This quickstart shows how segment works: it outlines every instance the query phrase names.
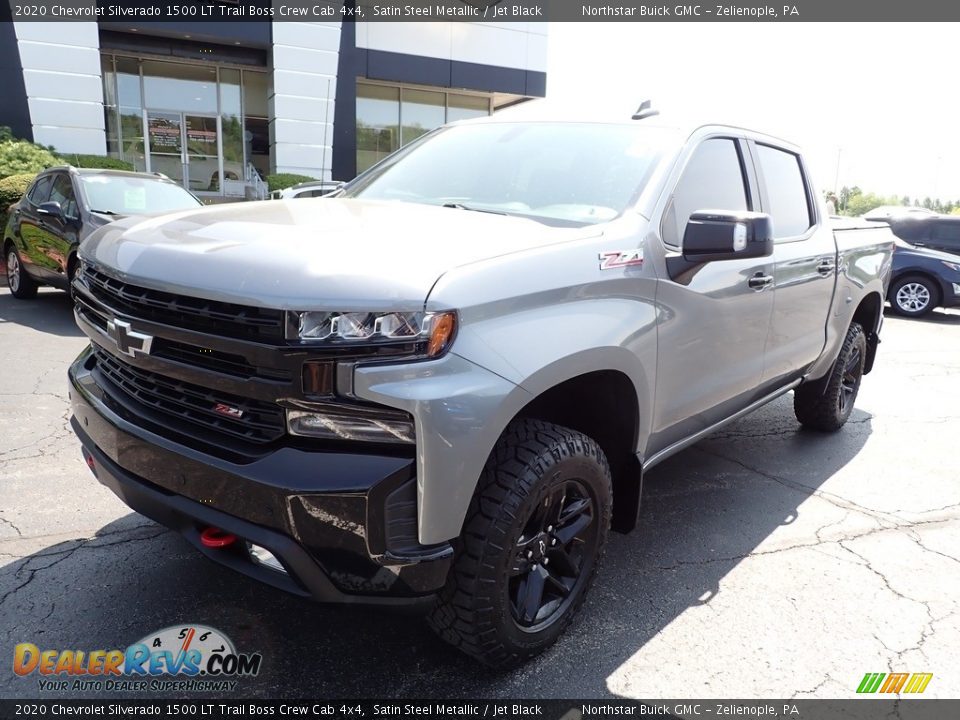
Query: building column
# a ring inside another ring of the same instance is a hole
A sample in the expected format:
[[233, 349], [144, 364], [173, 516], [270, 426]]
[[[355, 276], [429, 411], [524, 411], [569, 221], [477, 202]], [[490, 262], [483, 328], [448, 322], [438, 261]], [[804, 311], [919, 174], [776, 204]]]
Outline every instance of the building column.
[[273, 21], [272, 26], [272, 71], [268, 102], [271, 151], [271, 172], [296, 173], [327, 180], [331, 179], [333, 132], [341, 26], [340, 22], [305, 22]]
[[98, 27], [97, 22], [14, 22], [34, 142], [44, 145], [51, 145], [60, 153], [106, 154], [106, 143]]

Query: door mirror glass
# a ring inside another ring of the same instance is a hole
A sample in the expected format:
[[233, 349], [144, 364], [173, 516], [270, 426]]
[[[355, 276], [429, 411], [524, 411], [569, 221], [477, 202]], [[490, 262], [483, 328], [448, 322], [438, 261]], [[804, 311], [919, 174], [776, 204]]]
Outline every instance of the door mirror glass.
[[769, 257], [773, 251], [773, 224], [769, 215], [744, 211], [728, 211], [702, 210], [691, 214], [685, 229], [682, 246], [683, 258], [689, 261], [700, 262], [745, 258]]

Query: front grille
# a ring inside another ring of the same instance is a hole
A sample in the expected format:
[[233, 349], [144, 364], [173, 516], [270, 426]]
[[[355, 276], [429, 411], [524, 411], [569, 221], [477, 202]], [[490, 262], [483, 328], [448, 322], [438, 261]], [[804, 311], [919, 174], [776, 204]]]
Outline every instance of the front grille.
[[93, 296], [113, 310], [138, 318], [175, 327], [193, 330], [219, 336], [269, 343], [283, 342], [284, 337], [284, 313], [280, 310], [266, 309], [179, 295], [172, 293], [145, 288], [121, 281], [89, 266], [85, 266], [82, 274]]
[[291, 373], [286, 370], [253, 366], [239, 355], [196, 346], [156, 337], [151, 349], [151, 356], [172, 360], [194, 367], [198, 367], [244, 379], [255, 378], [287, 382], [291, 381]]
[[[218, 433], [261, 445], [274, 441], [285, 435], [285, 416], [283, 410], [274, 404], [243, 398], [172, 379], [128, 365], [98, 347], [95, 352], [97, 370], [105, 382], [98, 382], [101, 388], [122, 404], [136, 403], [158, 413], [175, 431], [190, 434], [190, 426], [203, 428], [213, 433]], [[241, 412], [240, 417], [228, 416], [214, 410], [219, 405]]]

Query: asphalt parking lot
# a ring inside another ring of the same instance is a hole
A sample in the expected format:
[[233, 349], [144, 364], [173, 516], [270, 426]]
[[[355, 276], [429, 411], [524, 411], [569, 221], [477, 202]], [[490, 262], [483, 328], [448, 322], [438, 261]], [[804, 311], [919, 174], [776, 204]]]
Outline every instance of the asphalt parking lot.
[[155, 630], [190, 621], [224, 630], [242, 651], [260, 651], [265, 658], [260, 676], [241, 682], [238, 697], [640, 697], [645, 698], [760, 697], [852, 697], [865, 672], [933, 672], [925, 696], [960, 697], [960, 471], [960, 312], [937, 311], [923, 322], [887, 316], [875, 372], [866, 378], [852, 419], [839, 434], [824, 436], [799, 430], [788, 395], [659, 466], [646, 479], [641, 527], [629, 536], [612, 536], [602, 573], [578, 621], [554, 649], [521, 669], [507, 674], [487, 673], [436, 639], [422, 623], [402, 613], [321, 606], [287, 596], [205, 561], [180, 537], [131, 512], [88, 473], [68, 424], [66, 367], [84, 345], [64, 293], [44, 289], [33, 302], [15, 301], [0, 287], [0, 697], [38, 697], [37, 677], [19, 678], [10, 671], [14, 644], [29, 641], [45, 649], [120, 649]]

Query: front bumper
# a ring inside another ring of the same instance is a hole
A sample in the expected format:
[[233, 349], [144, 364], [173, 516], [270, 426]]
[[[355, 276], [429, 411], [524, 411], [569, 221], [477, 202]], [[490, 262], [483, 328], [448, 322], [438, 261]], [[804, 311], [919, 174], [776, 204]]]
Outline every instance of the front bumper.
[[[93, 360], [88, 349], [69, 368], [73, 428], [81, 441], [87, 461], [99, 480], [136, 511], [180, 533], [209, 558], [286, 591], [326, 602], [403, 603], [429, 596], [443, 586], [454, 554], [449, 543], [425, 547], [416, 543], [416, 485], [414, 457], [343, 450], [316, 450], [285, 446], [239, 464], [175, 442], [136, 424], [140, 420], [101, 391], [93, 376]], [[239, 540], [226, 548], [210, 549], [201, 542], [200, 533], [211, 526], [235, 535]], [[285, 573], [254, 562], [247, 549], [247, 542], [266, 548], [282, 563]]]

